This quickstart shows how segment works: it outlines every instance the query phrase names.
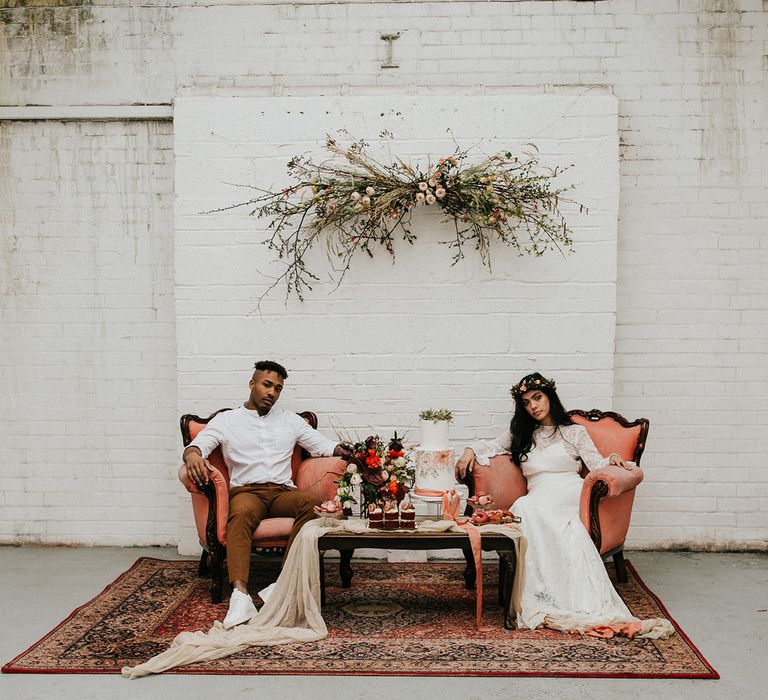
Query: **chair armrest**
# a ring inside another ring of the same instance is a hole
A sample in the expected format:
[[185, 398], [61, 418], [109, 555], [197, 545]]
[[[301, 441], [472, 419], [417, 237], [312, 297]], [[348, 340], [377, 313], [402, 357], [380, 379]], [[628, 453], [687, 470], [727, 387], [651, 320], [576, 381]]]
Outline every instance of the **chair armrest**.
[[642, 469], [636, 466], [629, 470], [620, 467], [616, 465], [608, 465], [587, 473], [585, 478], [583, 489], [593, 488], [596, 483], [600, 481], [604, 482], [608, 486], [607, 497], [616, 496], [634, 488], [642, 482], [644, 477]]
[[182, 464], [179, 468], [178, 472], [178, 476], [179, 480], [184, 486], [188, 492], [193, 493], [201, 494], [202, 492], [198, 488], [191, 480], [188, 475], [188, 471], [186, 465]]
[[179, 470], [179, 479], [191, 495], [194, 515], [200, 539], [205, 542], [209, 547], [213, 545], [210, 537], [215, 536], [221, 545], [226, 545], [226, 532], [229, 504], [229, 485], [225, 476], [217, 469], [210, 473], [209, 482], [200, 489], [188, 477], [186, 466], [182, 465]]
[[629, 526], [635, 488], [643, 481], [643, 471], [638, 467], [627, 470], [615, 465], [609, 465], [588, 473], [584, 479], [580, 500], [580, 519], [589, 533], [598, 550], [602, 553], [624, 543]]

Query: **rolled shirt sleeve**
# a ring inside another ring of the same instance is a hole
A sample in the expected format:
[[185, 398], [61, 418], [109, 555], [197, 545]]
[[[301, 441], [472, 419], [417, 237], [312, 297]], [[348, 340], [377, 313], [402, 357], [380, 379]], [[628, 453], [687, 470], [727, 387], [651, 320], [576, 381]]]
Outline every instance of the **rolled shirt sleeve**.
[[223, 442], [224, 436], [224, 419], [223, 414], [219, 414], [213, 417], [209, 422], [187, 446], [182, 448], [181, 454], [183, 459], [184, 452], [190, 447], [196, 447], [200, 450], [203, 457], [206, 458]]
[[331, 456], [336, 448], [337, 443], [332, 441], [313, 428], [299, 417], [301, 424], [299, 428], [296, 442], [313, 456]]

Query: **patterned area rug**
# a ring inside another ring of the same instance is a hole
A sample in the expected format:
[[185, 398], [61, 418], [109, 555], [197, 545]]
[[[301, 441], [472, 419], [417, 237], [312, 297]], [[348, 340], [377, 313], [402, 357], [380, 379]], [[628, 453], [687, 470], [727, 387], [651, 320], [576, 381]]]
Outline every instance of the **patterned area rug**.
[[[503, 630], [501, 610], [496, 603], [495, 565], [487, 562], [483, 623], [495, 626], [492, 632], [477, 632], [474, 622], [474, 593], [463, 589], [462, 563], [391, 564], [354, 562], [355, 575], [351, 589], [341, 589], [335, 563], [326, 563], [327, 603], [323, 611], [330, 635], [317, 643], [251, 648], [229, 658], [196, 664], [171, 672], [207, 674], [309, 674], [453, 676], [531, 676], [719, 678], [675, 622], [677, 633], [667, 640], [600, 639], [548, 630]], [[142, 558], [97, 597], [77, 610], [45, 637], [3, 667], [3, 673], [117, 673], [123, 665], [134, 665], [166, 649], [175, 635], [181, 631], [204, 629], [225, 615], [226, 605], [211, 605], [207, 580], [198, 578], [196, 562]], [[617, 589], [635, 616], [670, 618], [660, 601], [644, 585], [630, 564], [628, 584], [617, 584]], [[258, 590], [276, 578], [277, 565], [260, 563], [252, 572], [252, 590]]]

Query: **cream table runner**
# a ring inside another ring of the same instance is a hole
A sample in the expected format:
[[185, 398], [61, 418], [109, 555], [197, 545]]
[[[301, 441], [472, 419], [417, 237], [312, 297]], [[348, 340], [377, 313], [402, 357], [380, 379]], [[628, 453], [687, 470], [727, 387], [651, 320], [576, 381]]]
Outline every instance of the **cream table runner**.
[[[291, 643], [317, 641], [327, 636], [327, 628], [321, 614], [318, 539], [332, 529], [358, 533], [368, 532], [366, 521], [358, 519], [339, 520], [332, 518], [319, 518], [306, 524], [295, 539], [270, 597], [255, 617], [247, 623], [228, 630], [224, 629], [222, 622], [216, 621], [208, 632], [182, 632], [174, 639], [169, 649], [134, 667], [123, 667], [122, 676], [134, 679], [196, 662], [221, 658], [234, 654], [250, 646], [267, 646]], [[516, 611], [519, 607], [520, 592], [524, 577], [525, 539], [518, 528], [506, 525], [485, 525], [479, 528], [480, 534], [498, 532], [514, 540], [517, 552], [517, 571], [513, 588], [512, 606]], [[452, 520], [422, 521], [417, 528], [419, 532], [466, 532]]]

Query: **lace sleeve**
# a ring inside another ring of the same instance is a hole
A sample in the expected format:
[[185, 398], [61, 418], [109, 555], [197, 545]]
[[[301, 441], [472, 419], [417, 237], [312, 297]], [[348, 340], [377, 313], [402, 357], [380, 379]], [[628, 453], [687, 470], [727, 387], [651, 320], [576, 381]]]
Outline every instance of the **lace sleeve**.
[[593, 471], [602, 467], [606, 466], [609, 462], [610, 455], [605, 457], [597, 450], [588, 432], [584, 426], [578, 425], [576, 433], [576, 446], [580, 457], [590, 471]]
[[478, 464], [483, 465], [488, 465], [491, 457], [501, 454], [508, 454], [511, 447], [511, 434], [508, 428], [503, 434], [492, 440], [483, 440], [472, 443], [468, 446], [474, 451]]

